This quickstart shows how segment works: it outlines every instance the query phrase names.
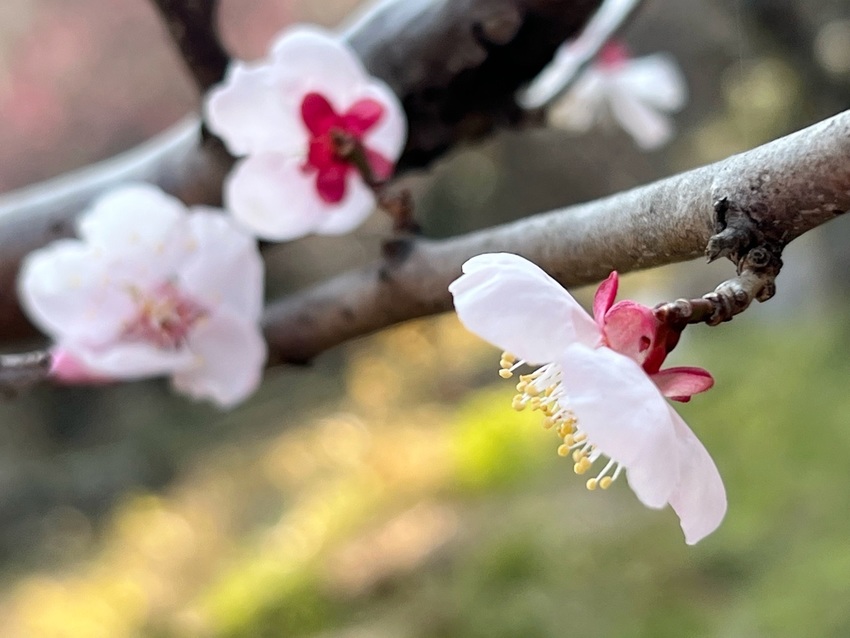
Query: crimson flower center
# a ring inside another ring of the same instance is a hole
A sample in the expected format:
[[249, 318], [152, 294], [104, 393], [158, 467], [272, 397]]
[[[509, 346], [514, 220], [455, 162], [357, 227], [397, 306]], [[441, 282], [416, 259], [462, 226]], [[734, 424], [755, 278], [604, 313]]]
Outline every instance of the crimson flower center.
[[385, 107], [376, 100], [368, 98], [356, 101], [346, 111], [338, 113], [326, 97], [313, 91], [305, 96], [301, 105], [302, 119], [309, 136], [307, 157], [302, 167], [304, 173], [315, 173], [315, 185], [319, 196], [325, 203], [334, 204], [341, 203], [346, 194], [349, 175], [359, 170], [365, 181], [371, 185], [385, 180], [392, 174], [393, 164], [388, 158], [367, 146], [365, 139], [378, 125], [385, 113]]

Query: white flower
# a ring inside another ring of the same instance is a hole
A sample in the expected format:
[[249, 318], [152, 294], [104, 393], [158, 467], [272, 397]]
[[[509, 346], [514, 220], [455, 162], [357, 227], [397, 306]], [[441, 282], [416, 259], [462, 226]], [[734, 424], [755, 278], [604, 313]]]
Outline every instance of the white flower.
[[237, 228], [225, 215], [208, 210], [187, 211], [183, 204], [150, 185], [139, 184], [122, 187], [103, 196], [77, 220], [78, 239], [60, 240], [27, 256], [19, 277], [19, 293], [23, 306], [32, 320], [56, 341], [56, 361], [53, 372], [58, 379], [72, 382], [170, 375], [175, 388], [196, 398], [206, 398], [225, 408], [246, 399], [259, 385], [266, 356], [266, 347], [259, 327], [263, 289], [263, 266], [254, 239]]
[[[568, 92], [551, 106], [547, 117], [553, 126], [577, 132], [586, 132], [597, 123], [613, 118], [635, 141], [643, 150], [651, 150], [666, 145], [674, 134], [674, 125], [666, 114], [681, 110], [687, 102], [687, 86], [678, 64], [670, 54], [660, 53], [630, 60], [622, 46], [616, 43], [608, 43], [592, 66], [585, 71]], [[569, 56], [569, 45], [561, 49], [553, 64], [565, 63]]]
[[233, 155], [244, 156], [227, 179], [224, 194], [226, 205], [238, 220], [258, 236], [272, 240], [289, 240], [311, 233], [345, 234], [360, 224], [374, 208], [375, 194], [353, 162], [352, 151], [358, 152], [378, 181], [389, 178], [406, 139], [406, 119], [398, 99], [384, 83], [368, 74], [354, 52], [337, 37], [315, 28], [295, 27], [280, 34], [267, 59], [255, 63], [233, 62], [223, 83], [210, 92], [205, 103], [207, 122], [211, 130], [222, 138]]
[[711, 387], [713, 381], [708, 373], [698, 368], [659, 369], [671, 345], [668, 329], [654, 318], [651, 309], [626, 300], [614, 305], [617, 283], [615, 274], [600, 286], [594, 305], [595, 319], [588, 315], [567, 291], [535, 265], [518, 256], [509, 254], [487, 254], [472, 258], [463, 265], [464, 275], [450, 285], [458, 315], [467, 328], [514, 355], [503, 354], [501, 376], [507, 378], [523, 363], [545, 364], [531, 374], [520, 376], [514, 409], [535, 408], [546, 414], [546, 422], [563, 440], [558, 454], [572, 457], [576, 474], [585, 474], [599, 461], [604, 466], [587, 484], [588, 489], [607, 489], [625, 468], [630, 487], [646, 506], [658, 509], [669, 503], [679, 517], [687, 543], [694, 544], [718, 527], [726, 511], [726, 495], [720, 476], [709, 454], [664, 397], [682, 400]]

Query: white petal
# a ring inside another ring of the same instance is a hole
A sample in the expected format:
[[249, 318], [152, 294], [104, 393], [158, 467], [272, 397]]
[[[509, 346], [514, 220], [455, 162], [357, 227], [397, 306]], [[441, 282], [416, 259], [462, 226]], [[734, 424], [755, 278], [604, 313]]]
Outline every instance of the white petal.
[[377, 152], [394, 162], [400, 156], [406, 142], [407, 130], [406, 116], [402, 106], [397, 97], [387, 85], [374, 79], [362, 92], [357, 99], [374, 99], [383, 105], [385, 110], [383, 116], [376, 126], [365, 134], [365, 143], [368, 148]]
[[123, 186], [108, 192], [96, 201], [91, 209], [83, 214], [78, 221], [78, 234], [96, 252], [113, 261], [113, 277], [130, 277], [136, 285], [142, 286], [159, 281], [170, 276], [178, 267], [185, 255], [183, 248], [186, 232], [186, 208], [180, 201], [153, 186], [141, 183]]
[[221, 407], [231, 407], [249, 397], [260, 384], [266, 356], [266, 344], [256, 322], [247, 321], [236, 314], [225, 310], [212, 315], [194, 328], [189, 338], [189, 345], [195, 357], [192, 367], [175, 373], [172, 380], [174, 388], [195, 398], [209, 399]]
[[620, 88], [612, 88], [609, 100], [612, 113], [624, 130], [632, 136], [635, 141], [642, 149], [651, 150], [664, 145], [673, 137], [674, 128], [670, 118], [648, 105], [643, 103], [639, 98]]
[[679, 484], [670, 497], [669, 502], [678, 516], [688, 544], [695, 544], [717, 528], [725, 515], [727, 504], [725, 489], [716, 466], [705, 448], [677, 413], [670, 407], [678, 442], [681, 473]]
[[279, 241], [294, 239], [309, 234], [322, 224], [333, 211], [333, 207], [320, 199], [316, 188], [314, 175], [303, 172], [299, 161], [281, 155], [265, 153], [251, 156], [239, 162], [225, 181], [224, 196], [226, 206], [240, 224], [260, 238]]
[[283, 87], [268, 65], [233, 62], [223, 83], [212, 89], [208, 94], [204, 104], [206, 120], [211, 130], [223, 139], [231, 153], [238, 156], [262, 152], [279, 152], [287, 154], [306, 154], [308, 136], [300, 116], [300, 100], [304, 95], [294, 95]]
[[124, 342], [118, 341], [95, 348], [89, 348], [77, 343], [64, 344], [70, 354], [78, 359], [87, 368], [94, 372], [117, 379], [138, 379], [169, 374], [191, 365], [193, 360], [192, 354], [186, 347], [174, 350], [159, 348], [145, 342]]
[[547, 117], [550, 124], [556, 127], [575, 132], [586, 132], [595, 124], [603, 110], [606, 97], [606, 81], [600, 72], [591, 68], [587, 70], [566, 95], [556, 101], [549, 110]]
[[634, 361], [607, 348], [591, 349], [581, 344], [570, 345], [558, 360], [561, 370], [563, 387], [568, 397], [567, 405], [574, 412], [580, 429], [587, 433], [589, 441], [609, 457], [619, 462], [627, 469], [629, 484], [640, 500], [647, 506], [658, 508], [666, 504], [679, 479], [677, 440], [668, 405], [648, 376]]
[[276, 83], [301, 99], [307, 92], [316, 91], [324, 95], [338, 108], [347, 108], [369, 81], [369, 77], [356, 54], [339, 36], [312, 26], [297, 26], [283, 32], [272, 46], [270, 61]]
[[248, 320], [258, 320], [262, 311], [264, 266], [254, 238], [237, 226], [233, 220], [219, 213], [195, 209], [190, 216], [188, 224], [193, 238], [193, 253], [178, 273], [179, 287], [195, 300], [210, 308], [227, 307], [242, 314]]
[[683, 108], [687, 102], [688, 96], [687, 84], [678, 64], [670, 54], [659, 53], [629, 61], [613, 74], [612, 82], [647, 104], [668, 112], [674, 112]]
[[529, 362], [544, 363], [554, 361], [569, 344], [579, 342], [594, 346], [600, 341], [600, 332], [595, 322], [565, 289], [538, 267], [522, 257], [506, 253], [480, 255], [469, 260], [463, 266], [464, 274], [449, 286], [459, 318], [468, 329], [501, 348]]
[[342, 201], [328, 209], [323, 221], [313, 231], [318, 234], [331, 235], [339, 235], [349, 233], [365, 221], [375, 207], [375, 196], [373, 191], [369, 188], [358, 174], [352, 171], [348, 175], [346, 181], [346, 194]]
[[96, 344], [112, 339], [121, 328], [123, 321], [133, 313], [134, 307], [130, 298], [111, 277], [111, 263], [101, 254], [97, 254], [78, 240], [61, 240], [34, 252], [25, 259], [19, 276], [18, 285], [21, 302], [29, 317], [43, 330], [59, 341], [70, 340]]

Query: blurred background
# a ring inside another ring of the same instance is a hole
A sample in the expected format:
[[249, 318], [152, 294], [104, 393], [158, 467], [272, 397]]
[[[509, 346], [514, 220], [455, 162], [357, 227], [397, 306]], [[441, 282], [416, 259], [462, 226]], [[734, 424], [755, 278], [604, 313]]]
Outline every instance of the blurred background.
[[[607, 493], [589, 493], [555, 452], [558, 442], [533, 415], [511, 411], [512, 384], [497, 378], [498, 352], [465, 332], [452, 316], [414, 322], [325, 354], [309, 367], [273, 371], [257, 397], [228, 414], [176, 398], [161, 381], [93, 390], [46, 387], [0, 407], [0, 637], [180, 637], [463, 638], [755, 636], [848, 636], [850, 625], [850, 427], [847, 221], [838, 220], [789, 246], [776, 299], [719, 328], [693, 327], [677, 351], [675, 363], [705, 366], [716, 376], [716, 388], [680, 410], [718, 462], [731, 504], [722, 528], [695, 547], [686, 547], [672, 511], [645, 511], [621, 480]], [[509, 133], [455, 151], [422, 174], [406, 177], [428, 235], [446, 236], [614, 192], [745, 150], [846, 109], [850, 96], [850, 7], [845, 0], [650, 0], [624, 36], [636, 56], [665, 50], [675, 54], [689, 83], [690, 103], [675, 119], [679, 135], [663, 150], [641, 153], [625, 134], [610, 129], [577, 136], [547, 128]], [[0, 193], [118, 153], [156, 134], [197, 108], [198, 99], [152, 8], [142, 0], [4, 0], [0, 9]], [[224, 0], [221, 19], [226, 44], [237, 56], [258, 57], [276, 31], [297, 20], [336, 26], [357, 7], [355, 0]], [[292, 289], [373, 256], [386, 223], [375, 219], [348, 239], [314, 238], [276, 248], [271, 254], [271, 293]], [[682, 264], [624, 278], [623, 293], [649, 303], [704, 293], [733, 272], [726, 264]]]

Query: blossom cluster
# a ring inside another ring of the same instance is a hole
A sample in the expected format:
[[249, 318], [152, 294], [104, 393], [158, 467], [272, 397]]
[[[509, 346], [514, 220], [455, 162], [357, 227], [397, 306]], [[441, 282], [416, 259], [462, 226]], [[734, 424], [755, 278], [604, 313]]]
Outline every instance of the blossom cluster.
[[704, 369], [688, 367], [661, 368], [678, 335], [655, 317], [652, 309], [631, 301], [614, 302], [619, 281], [615, 272], [597, 289], [592, 318], [566, 290], [537, 266], [516, 254], [482, 254], [465, 262], [462, 276], [450, 285], [457, 314], [467, 328], [506, 351], [502, 356], [500, 375], [509, 379], [524, 364], [541, 365], [532, 372], [520, 375], [513, 408], [540, 410], [545, 416], [545, 426], [554, 430], [562, 441], [558, 453], [573, 458], [575, 474], [584, 475], [599, 462], [603, 468], [585, 483], [589, 490], [606, 489], [626, 470], [629, 486], [644, 504], [654, 509], [669, 504], [678, 515], [688, 544], [696, 543], [718, 526], [726, 511], [726, 493], [716, 467], [704, 447], [665, 398], [682, 401], [713, 386], [712, 376]]
[[62, 240], [29, 255], [19, 277], [19, 296], [29, 317], [54, 340], [51, 376], [64, 383], [95, 383], [169, 375], [176, 390], [229, 408], [250, 396], [259, 385], [267, 354], [260, 327], [263, 299], [263, 266], [255, 239], [290, 240], [310, 233], [341, 234], [355, 229], [375, 207], [375, 190], [391, 175], [406, 138], [406, 121], [399, 101], [384, 83], [368, 74], [355, 54], [339, 37], [316, 28], [300, 26], [285, 31], [275, 40], [266, 59], [250, 63], [234, 61], [221, 85], [211, 91], [205, 101], [206, 124], [239, 160], [223, 184], [225, 210], [190, 209], [150, 184], [124, 184], [100, 197], [77, 221], [77, 239]]

